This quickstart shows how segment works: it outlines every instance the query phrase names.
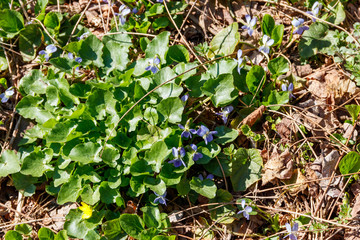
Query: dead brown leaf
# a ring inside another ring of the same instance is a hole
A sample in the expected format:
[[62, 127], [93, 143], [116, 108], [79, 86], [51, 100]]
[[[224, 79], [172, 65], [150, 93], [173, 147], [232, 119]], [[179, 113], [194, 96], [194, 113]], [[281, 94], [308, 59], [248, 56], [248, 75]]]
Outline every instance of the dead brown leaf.
[[301, 192], [305, 191], [308, 185], [307, 185], [306, 181], [307, 181], [306, 177], [302, 174], [301, 169], [298, 168], [294, 170], [291, 178], [287, 180], [284, 180], [282, 181], [288, 185], [291, 184], [297, 184], [293, 186], [289, 189], [289, 191], [290, 195], [295, 196]]
[[266, 109], [266, 106], [263, 105], [261, 106], [250, 114], [245, 118], [242, 120], [242, 124], [247, 125], [251, 127], [257, 120], [261, 118], [263, 114]]
[[297, 132], [296, 129], [297, 128], [293, 125], [293, 121], [287, 118], [283, 118], [277, 125], [276, 123], [276, 129], [279, 134], [280, 135], [282, 139], [289, 140], [291, 139], [291, 134]]
[[292, 154], [291, 154], [287, 148], [283, 153], [275, 148], [271, 155], [269, 161], [265, 164], [264, 169], [264, 173], [262, 179], [262, 184], [264, 185], [268, 183], [268, 182], [272, 182], [276, 179], [284, 180], [285, 179], [289, 179], [292, 177], [293, 173], [293, 163], [294, 163]]

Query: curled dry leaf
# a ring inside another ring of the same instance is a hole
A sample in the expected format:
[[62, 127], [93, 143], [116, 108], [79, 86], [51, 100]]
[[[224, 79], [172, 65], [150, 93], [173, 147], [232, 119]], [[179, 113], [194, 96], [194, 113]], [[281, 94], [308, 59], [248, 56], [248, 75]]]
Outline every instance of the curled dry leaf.
[[297, 184], [295, 185], [290, 187], [289, 190], [290, 195], [295, 196], [301, 192], [305, 191], [308, 185], [306, 184], [307, 180], [305, 176], [304, 176], [299, 168], [298, 168], [294, 170], [291, 178], [287, 180], [283, 180], [284, 183], [288, 185], [291, 184]]
[[292, 154], [290, 153], [288, 149], [281, 153], [276, 149], [275, 148], [271, 155], [269, 161], [265, 164], [264, 169], [264, 173], [262, 177], [262, 184], [264, 185], [275, 180], [276, 179], [284, 180], [285, 179], [289, 179], [292, 177], [293, 173], [293, 163], [294, 163]]
[[261, 118], [263, 114], [266, 109], [266, 106], [263, 105], [261, 106], [250, 114], [245, 118], [242, 121], [242, 125], [248, 125], [249, 127], [253, 126], [256, 121]]
[[297, 131], [296, 127], [293, 125], [293, 121], [287, 118], [283, 118], [277, 125], [276, 123], [276, 129], [278, 133], [281, 137], [282, 139], [286, 140], [290, 140], [291, 138], [292, 133], [296, 133]]

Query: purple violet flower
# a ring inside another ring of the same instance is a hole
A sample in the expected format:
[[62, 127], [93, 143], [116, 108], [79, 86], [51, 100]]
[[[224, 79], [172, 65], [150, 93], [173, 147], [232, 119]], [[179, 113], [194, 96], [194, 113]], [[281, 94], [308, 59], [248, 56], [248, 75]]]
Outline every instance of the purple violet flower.
[[176, 168], [181, 166], [182, 164], [185, 168], [186, 166], [183, 160], [182, 159], [184, 156], [185, 158], [185, 149], [181, 147], [179, 148], [177, 148], [173, 147], [172, 149], [172, 153], [175, 158], [176, 159], [174, 159], [168, 162], [171, 163], [176, 167]]
[[240, 211], [236, 214], [240, 214], [242, 213], [244, 217], [248, 220], [250, 219], [250, 217], [249, 213], [252, 212], [252, 207], [248, 206], [247, 207], [244, 199], [243, 199], [241, 203], [241, 205], [243, 209], [243, 210]]
[[135, 7], [134, 9], [133, 7], [132, 13], [134, 14], [138, 13], [138, 9]]
[[307, 26], [303, 26], [304, 20], [305, 19], [299, 18], [292, 20], [292, 24], [294, 27], [294, 29], [293, 34], [297, 34], [301, 35], [304, 31], [309, 29], [309, 27]]
[[181, 99], [184, 103], [185, 102], [188, 100], [189, 96], [190, 95], [186, 94], [182, 96]]
[[183, 125], [179, 124], [178, 125], [179, 128], [185, 130], [181, 133], [181, 137], [184, 138], [192, 138], [192, 135], [190, 134], [195, 134], [198, 132], [194, 129], [190, 129], [188, 121], [185, 126], [185, 128]]
[[46, 50], [41, 50], [39, 53], [39, 55], [44, 55], [46, 61], [48, 61], [50, 57], [52, 54], [53, 53], [57, 51], [57, 49], [55, 45], [53, 44], [49, 45], [44, 49]]
[[198, 135], [204, 139], [206, 145], [213, 140], [213, 136], [211, 135], [216, 134], [219, 132], [215, 131], [211, 131], [206, 127], [202, 125], [201, 125], [197, 132]]
[[237, 64], [238, 65], [237, 68], [238, 73], [240, 74], [240, 72], [244, 65], [243, 58], [241, 58], [242, 54], [242, 50], [240, 48], [237, 53], [237, 59], [233, 59]]
[[126, 15], [128, 15], [131, 11], [130, 9], [125, 6], [127, 5], [122, 4], [124, 5], [121, 5], [119, 9], [119, 13], [118, 13], [114, 15], [119, 16], [119, 18], [121, 25], [124, 25], [126, 21]]
[[77, 37], [78, 40], [81, 40], [86, 38], [89, 34], [89, 32], [87, 32], [83, 33], [80, 37]]
[[0, 94], [1, 102], [4, 103], [8, 101], [9, 99], [15, 92], [13, 88], [14, 87], [11, 87], [6, 90], [5, 91], [5, 92]]
[[155, 192], [153, 193], [157, 196], [154, 200], [154, 203], [158, 203], [166, 205], [166, 197], [165, 199], [167, 192], [166, 192], [162, 195], [160, 195]]
[[293, 223], [295, 224], [291, 227], [292, 226], [288, 223], [285, 224], [286, 229], [289, 234], [284, 237], [284, 238], [289, 237], [289, 239], [293, 240], [297, 240], [297, 236], [296, 236], [298, 229], [299, 226], [298, 223]]
[[262, 44], [263, 44], [259, 49], [259, 51], [261, 51], [267, 54], [269, 54], [270, 50], [270, 45], [271, 47], [274, 43], [274, 40], [270, 38], [270, 37], [265, 34], [262, 39]]
[[[212, 174], [208, 174], [206, 178], [207, 179], [213, 180], [214, 179], [214, 175]], [[202, 174], [201, 174], [197, 177], [202, 181], [204, 180], [204, 178]]]
[[[313, 5], [312, 7], [312, 11], [309, 11], [305, 12], [313, 16], [318, 17], [318, 16], [320, 12], [320, 10], [322, 6], [317, 0]], [[311, 21], [316, 22], [316, 19], [314, 18], [311, 19], [313, 20]]]
[[229, 105], [231, 106], [227, 106], [223, 108], [221, 108], [222, 112], [218, 113], [215, 114], [221, 116], [224, 123], [225, 124], [227, 123], [229, 114], [233, 111], [234, 107], [233, 109], [233, 106]]
[[252, 35], [254, 31], [257, 20], [257, 19], [258, 18], [254, 17], [252, 19], [250, 15], [246, 15], [245, 17], [246, 21], [246, 24], [242, 26], [242, 29], [247, 29], [248, 31], [249, 36], [253, 36]]
[[289, 92], [289, 96], [293, 98], [296, 98], [292, 93], [294, 89], [294, 87], [293, 83], [291, 83], [287, 86], [286, 84], [282, 84], [281, 87], [283, 91], [287, 91]]
[[190, 144], [190, 146], [194, 151], [193, 160], [196, 161], [203, 157], [203, 154], [198, 152], [197, 151], [198, 148], [197, 147], [195, 144]]
[[160, 59], [157, 57], [155, 57], [148, 60], [148, 66], [144, 69], [148, 71], [148, 70], [152, 70], [150, 71], [154, 74], [158, 72], [159, 70], [158, 66], [160, 63]]

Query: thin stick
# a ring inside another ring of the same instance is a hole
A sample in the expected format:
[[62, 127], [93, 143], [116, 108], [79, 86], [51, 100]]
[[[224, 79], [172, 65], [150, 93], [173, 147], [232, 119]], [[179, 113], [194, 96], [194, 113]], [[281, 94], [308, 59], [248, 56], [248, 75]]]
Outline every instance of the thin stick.
[[[171, 21], [177, 30], [183, 40], [185, 44], [189, 50], [201, 64], [204, 63], [201, 60], [196, 54], [190, 46], [188, 42], [183, 35], [173, 19], [170, 13], [166, 3], [166, 1], [167, 0], [163, 1], [165, 8], [168, 14]], [[201, 66], [207, 71], [208, 71], [207, 67], [204, 65]]]

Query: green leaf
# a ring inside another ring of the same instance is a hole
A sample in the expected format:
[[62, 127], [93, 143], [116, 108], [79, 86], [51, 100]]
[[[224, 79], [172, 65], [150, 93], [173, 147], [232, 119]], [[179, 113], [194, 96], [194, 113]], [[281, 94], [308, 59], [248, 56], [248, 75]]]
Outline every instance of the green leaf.
[[149, 107], [145, 110], [144, 114], [144, 118], [152, 125], [156, 125], [158, 122], [158, 114], [155, 108], [151, 107]]
[[107, 238], [107, 239], [112, 240], [122, 239], [128, 235], [122, 230], [120, 223], [120, 219], [118, 218], [108, 221], [101, 225], [102, 229], [102, 231]]
[[154, 237], [153, 236], [152, 240], [174, 240], [176, 239], [176, 235], [168, 236], [159, 235]]
[[265, 34], [270, 37], [272, 36], [272, 33], [275, 26], [275, 22], [272, 16], [268, 14], [265, 14], [262, 20], [262, 26], [261, 24], [262, 32]]
[[327, 32], [329, 27], [328, 26], [328, 25], [317, 21], [311, 25], [310, 24], [309, 30], [305, 31], [303, 34], [298, 47], [301, 58], [306, 58], [304, 59], [311, 57], [315, 55], [320, 51], [330, 46], [331, 46], [331, 41], [329, 41], [326, 37]]
[[42, 227], [44, 228], [40, 228], [38, 232], [38, 236], [39, 240], [53, 240], [54, 238], [54, 234], [50, 229], [46, 228]]
[[212, 219], [221, 223], [225, 224], [229, 224], [233, 222], [235, 220], [231, 215], [230, 213], [236, 211], [236, 208], [230, 204], [225, 205], [221, 206], [222, 204], [220, 203], [225, 203], [232, 202], [233, 198], [232, 194], [227, 191], [223, 189], [218, 189], [216, 193], [216, 197], [214, 198], [209, 201], [211, 203], [219, 203], [219, 205], [210, 205], [209, 208], [211, 216], [211, 220]]
[[94, 64], [94, 65], [98, 67], [102, 67], [104, 66], [102, 56], [102, 51], [104, 46], [102, 42], [95, 36], [91, 35], [88, 37], [82, 42], [81, 47], [79, 51], [79, 54], [82, 59], [83, 60], [81, 64], [86, 65]]
[[[94, 205], [98, 202], [100, 201], [100, 185], [92, 187], [91, 188], [90, 184], [86, 184], [83, 188], [83, 189], [80, 196], [81, 196], [82, 201], [90, 205]], [[96, 190], [93, 190], [94, 189]]]
[[23, 239], [22, 235], [18, 232], [13, 230], [9, 230], [5, 235], [5, 240], [23, 240]]
[[241, 148], [236, 151], [232, 164], [232, 171], [230, 177], [234, 191], [244, 191], [250, 186], [261, 178], [261, 170], [263, 165], [263, 161], [261, 157], [260, 153], [258, 149], [249, 149]]
[[53, 127], [49, 133], [46, 138], [46, 141], [50, 143], [51, 142], [60, 142], [58, 143], [66, 142], [67, 140], [67, 138], [77, 126], [74, 122], [70, 121], [66, 121], [68, 122], [64, 122], [58, 123]]
[[134, 214], [122, 214], [119, 219], [120, 219], [120, 224], [123, 230], [130, 236], [138, 239], [141, 233], [144, 229], [144, 224], [139, 216]]
[[21, 169], [21, 173], [26, 175], [30, 175], [34, 177], [41, 177], [46, 171], [53, 170], [53, 167], [49, 164], [52, 159], [53, 155], [53, 150], [51, 149], [42, 149], [44, 150], [31, 152], [30, 154], [23, 159], [23, 163]]
[[168, 98], [163, 100], [158, 104], [157, 109], [160, 114], [164, 117], [164, 120], [168, 121], [171, 123], [178, 123], [181, 121], [184, 108], [182, 101], [178, 98]]
[[39, 97], [34, 97], [29, 95], [22, 98], [22, 99], [18, 104], [16, 107], [18, 113], [24, 117], [25, 118], [35, 119], [38, 123], [43, 124], [53, 117], [53, 115], [49, 112], [37, 106], [43, 101], [43, 98]]
[[226, 126], [219, 126], [215, 128], [215, 132], [216, 131], [219, 133], [215, 135], [218, 137], [215, 140], [215, 142], [221, 145], [225, 145], [227, 143], [232, 142], [237, 138], [239, 134], [237, 130], [225, 127]]
[[164, 141], [160, 141], [155, 143], [151, 146], [150, 150], [145, 153], [145, 160], [149, 163], [147, 164], [153, 165], [153, 170], [157, 173], [159, 173], [162, 165], [164, 161], [168, 156], [170, 152], [165, 142]]
[[213, 141], [206, 145], [205, 143], [200, 143], [198, 146], [198, 152], [202, 153], [203, 155], [204, 156], [195, 162], [198, 164], [206, 164], [216, 157], [220, 152], [222, 148]]
[[169, 40], [170, 32], [164, 31], [155, 37], [148, 45], [146, 49], [145, 54], [146, 58], [154, 58], [155, 56], [159, 56], [159, 58], [161, 61], [160, 65], [166, 62], [166, 60], [165, 56], [169, 48], [168, 46]]
[[210, 96], [212, 101], [216, 107], [229, 105], [237, 96], [237, 93], [234, 86], [234, 82], [233, 75], [231, 74], [223, 74], [216, 78], [212, 78], [206, 81], [202, 87], [201, 88], [204, 93], [209, 96]]
[[22, 16], [20, 12], [14, 10], [4, 9], [5, 10], [0, 10], [0, 36], [10, 38], [12, 38], [18, 34], [24, 27], [24, 21]]
[[101, 202], [108, 204], [116, 203], [115, 202], [117, 197], [120, 196], [119, 190], [110, 188], [109, 183], [106, 181], [102, 181], [100, 185], [100, 198]]
[[246, 83], [250, 92], [254, 94], [254, 95], [259, 93], [266, 79], [265, 80], [266, 77], [264, 69], [260, 66], [256, 65], [254, 65], [250, 70], [246, 76]]
[[141, 210], [143, 213], [143, 219], [145, 223], [148, 228], [154, 227], [155, 228], [159, 228], [161, 225], [161, 219], [160, 212], [158, 208], [159, 207], [149, 206], [144, 206], [146, 207], [142, 207]]
[[33, 60], [36, 56], [36, 51], [37, 49], [41, 44], [42, 33], [39, 28], [38, 25], [33, 24], [29, 24], [20, 32], [19, 43], [19, 48], [24, 61], [29, 61]]
[[50, 11], [52, 12], [47, 13], [44, 20], [44, 24], [46, 28], [51, 32], [49, 33], [56, 33], [58, 32], [60, 28], [60, 24], [62, 16], [61, 14], [54, 12]]
[[82, 187], [81, 183], [82, 179], [78, 176], [76, 175], [71, 177], [70, 181], [62, 185], [59, 192], [57, 200], [57, 202], [60, 206], [61, 205], [68, 202], [76, 202], [77, 198], [78, 198]]
[[270, 106], [269, 108], [273, 110], [278, 110], [281, 106], [281, 105], [285, 104], [289, 102], [289, 94], [286, 90], [286, 92], [277, 92], [277, 90], [272, 90], [270, 93], [266, 102], [264, 102], [262, 103], [266, 106], [271, 105], [280, 105], [278, 106]]
[[[164, 85], [155, 91], [161, 98], [165, 99], [171, 97], [179, 97], [183, 90], [183, 88], [176, 84], [174, 79], [173, 81]], [[162, 84], [168, 80], [176, 77], [176, 75], [172, 69], [168, 67], [162, 69], [157, 73], [155, 74], [154, 78], [154, 82], [158, 85]]]
[[50, 61], [51, 64], [55, 67], [59, 69], [64, 72], [71, 74], [74, 66], [73, 60], [68, 59], [70, 58], [56, 57], [58, 58], [52, 58]]
[[286, 73], [290, 70], [289, 68], [289, 64], [287, 60], [283, 57], [282, 56], [275, 58], [269, 61], [268, 66], [268, 68], [272, 75], [273, 75], [276, 77]]
[[41, 13], [45, 13], [45, 10], [48, 3], [48, 0], [37, 0], [35, 4], [34, 11], [35, 9], [35, 14], [39, 14], [41, 11]]
[[208, 72], [212, 77], [216, 79], [219, 75], [224, 74], [233, 74], [233, 71], [234, 69], [237, 65], [235, 61], [233, 60], [228, 60], [222, 59], [218, 61], [217, 61], [209, 67]]
[[167, 17], [160, 17], [156, 18], [154, 22], [152, 24], [153, 27], [155, 31], [156, 31], [162, 28], [166, 28], [169, 24], [170, 23]]
[[185, 196], [189, 193], [190, 189], [190, 187], [189, 180], [185, 177], [183, 177], [180, 182], [176, 185], [176, 189], [177, 189], [179, 195], [181, 196]]
[[31, 233], [32, 229], [32, 228], [29, 224], [23, 223], [24, 224], [20, 224], [15, 226], [15, 230], [20, 233], [25, 235], [29, 235]]
[[171, 46], [169, 49], [167, 57], [169, 57], [172, 61], [180, 63], [181, 62], [189, 62], [190, 58], [189, 52], [188, 51], [184, 46], [180, 45], [173, 45], [175, 46]]
[[351, 116], [352, 118], [352, 122], [353, 120], [354, 124], [357, 119], [359, 115], [360, 111], [360, 106], [358, 105], [352, 104], [354, 105], [345, 105], [345, 107]]
[[20, 160], [18, 155], [13, 151], [9, 150], [5, 150], [0, 157], [0, 177], [5, 177], [9, 175], [20, 171]]
[[[105, 45], [104, 49], [103, 56], [105, 67], [107, 69], [107, 73], [115, 69], [116, 69], [120, 71], [126, 70], [125, 69], [129, 61], [128, 57], [129, 47], [133, 45], [132, 44], [130, 36], [126, 34], [113, 34], [115, 35], [110, 35], [104, 36], [103, 41]], [[114, 32], [116, 30], [111, 30], [110, 33]]]
[[30, 73], [23, 77], [20, 81], [19, 87], [20, 91], [23, 95], [43, 94], [47, 93], [46, 92], [46, 87], [47, 87], [44, 81], [43, 76], [40, 70], [36, 69], [33, 69]]
[[[1, 51], [0, 52], [0, 71], [4, 71], [4, 70], [8, 69], [8, 64], [3, 50]], [[1, 79], [6, 79], [4, 78], [0, 78]]]
[[162, 168], [160, 174], [160, 178], [165, 182], [166, 186], [169, 186], [177, 184], [181, 181], [181, 177], [183, 174], [184, 173], [175, 172], [175, 167], [171, 164], [165, 164]]
[[207, 179], [201, 180], [197, 177], [193, 177], [191, 181], [190, 182], [190, 188], [201, 195], [206, 197], [210, 199], [214, 198], [216, 195], [217, 188], [213, 180]]
[[24, 196], [32, 196], [35, 192], [36, 188], [37, 187], [33, 184], [37, 182], [37, 178], [30, 176], [24, 175], [20, 173], [16, 173], [12, 175], [13, 182], [15, 187], [18, 191], [23, 190]]
[[[346, 15], [344, 7], [342, 3], [340, 1], [336, 6], [334, 10], [333, 9], [334, 13], [335, 16], [331, 16], [328, 21], [329, 21], [337, 25], [338, 25], [343, 22], [346, 18]], [[333, 7], [332, 5], [331, 7]]]
[[341, 173], [342, 174], [346, 174], [358, 172], [360, 169], [360, 154], [354, 151], [351, 151], [342, 158], [339, 164], [339, 169]]
[[282, 43], [284, 31], [284, 25], [282, 24], [278, 25], [275, 25], [274, 29], [272, 31], [271, 35], [271, 39], [275, 40], [274, 41], [274, 44], [272, 46], [280, 45]]
[[166, 189], [166, 185], [164, 181], [161, 178], [157, 177], [155, 178], [151, 176], [146, 176], [144, 179], [144, 183], [146, 187], [147, 187], [151, 190], [161, 195], [165, 193]]
[[83, 239], [90, 230], [86, 223], [87, 222], [82, 219], [82, 216], [83, 212], [78, 209], [71, 209], [69, 213], [66, 216], [66, 221], [64, 224], [64, 229], [66, 230], [69, 237]]
[[68, 240], [68, 236], [66, 230], [60, 230], [62, 231], [58, 232], [54, 239], [55, 240]]
[[101, 146], [99, 144], [91, 142], [86, 142], [88, 143], [81, 143], [77, 145], [72, 149], [71, 150], [69, 156], [72, 161], [79, 162], [83, 164], [86, 164], [94, 162], [98, 162], [98, 154], [99, 154], [101, 150]]
[[208, 58], [213, 58], [218, 55], [228, 55], [233, 53], [237, 45], [240, 40], [240, 34], [238, 31], [238, 23], [235, 22], [231, 24], [231, 25], [224, 29], [219, 32], [213, 39], [210, 44], [210, 47], [208, 52], [207, 55]]

